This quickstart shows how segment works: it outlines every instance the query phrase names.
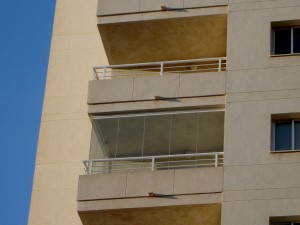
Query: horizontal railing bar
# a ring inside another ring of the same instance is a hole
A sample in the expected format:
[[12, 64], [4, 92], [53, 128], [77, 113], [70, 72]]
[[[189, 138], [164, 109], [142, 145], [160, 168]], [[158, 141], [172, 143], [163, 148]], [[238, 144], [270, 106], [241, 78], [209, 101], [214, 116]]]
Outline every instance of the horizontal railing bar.
[[[138, 69], [140, 70], [134, 69], [119, 69], [107, 70], [106, 73], [117, 73], [115, 72], [121, 73], [125, 72], [138, 71], [146, 71], [150, 73], [150, 72], [154, 72], [150, 70], [160, 70], [160, 68], [147, 68], [145, 69]], [[105, 73], [101, 71], [100, 71], [96, 73], [102, 74], [100, 73]]]
[[[93, 119], [101, 119], [116, 118], [120, 118], [137, 117], [153, 116], [162, 115], [175, 115], [180, 113], [181, 114], [201, 113], [218, 112], [223, 112], [226, 110], [223, 108], [209, 108], [207, 109], [200, 109], [186, 110], [182, 110], [167, 112], [169, 111], [159, 112], [140, 113], [126, 114], [120, 114], [105, 116], [107, 115], [100, 116], [102, 115], [94, 116], [93, 115]], [[150, 155], [149, 157], [151, 157]]]
[[127, 68], [141, 66], [155, 65], [168, 64], [188, 63], [193, 62], [200, 62], [211, 61], [215, 61], [226, 60], [226, 57], [221, 57], [219, 58], [212, 58], [198, 59], [180, 60], [170, 61], [154, 62], [144, 63], [132, 64], [114, 65], [106, 66], [94, 67], [94, 69], [98, 69], [113, 68], [120, 68], [129, 67]]
[[160, 162], [156, 162], [157, 165], [168, 164], [166, 163], [170, 164], [183, 163], [187, 162], [185, 163], [201, 163], [203, 161], [210, 161], [214, 162], [216, 160], [214, 159], [210, 159], [208, 160], [191, 160], [187, 161], [189, 160], [175, 161], [170, 161]]
[[126, 69], [121, 69], [107, 68], [108, 70], [106, 72], [121, 71], [130, 71], [128, 70], [133, 71], [140, 71], [155, 70], [160, 70], [160, 67], [152, 67], [148, 68], [150, 67], [144, 67], [146, 68], [136, 69], [128, 69], [124, 68]]
[[[106, 78], [112, 78], [123, 77], [140, 76], [154, 76], [160, 74], [157, 72], [152, 72], [154, 73], [144, 74], [118, 74], [110, 75], [106, 75]], [[208, 71], [206, 72], [213, 71], [218, 71], [217, 67], [212, 69], [203, 69], [193, 70], [177, 71], [166, 71], [163, 73], [169, 73], [169, 74], [173, 73], [178, 74], [183, 73], [188, 74], [186, 73], [191, 73], [199, 71]], [[224, 70], [227, 68], [222, 68], [222, 70]]]
[[[111, 168], [109, 169], [110, 173], [112, 171], [119, 171], [134, 170], [140, 170], [147, 169], [151, 169], [151, 167], [145, 167], [143, 168], [125, 168], [125, 169]], [[92, 173], [95, 172], [99, 172], [97, 170], [93, 170]]]
[[[156, 160], [156, 165], [170, 164], [181, 163], [197, 163], [195, 164], [202, 163], [204, 161], [210, 161], [214, 162], [215, 160], [215, 158], [211, 158], [213, 159], [206, 159], [190, 160], [172, 161], [163, 161], [157, 162]], [[103, 168], [119, 166], [126, 166], [126, 167], [130, 166], [134, 166], [136, 165], [144, 167], [151, 163], [151, 161], [149, 162], [133, 163], [119, 164], [115, 164], [107, 165], [109, 164], [101, 165], [93, 165], [93, 168]], [[96, 163], [98, 162], [93, 162]]]
[[[106, 73], [125, 73], [139, 71], [147, 72], [152, 73], [158, 73], [150, 70], [160, 70], [160, 68], [145, 68], [147, 69], [143, 69], [137, 70], [138, 69], [126, 70], [127, 69], [120, 70], [116, 70], [106, 71]], [[184, 66], [168, 67], [164, 67], [164, 69], [169, 69], [184, 68], [197, 67], [213, 66], [217, 66], [209, 69], [218, 69], [219, 64], [199, 64], [197, 65], [188, 65]], [[99, 71], [98, 74], [102, 74], [105, 72]], [[170, 72], [168, 71], [163, 71], [166, 72]], [[179, 72], [182, 70], [177, 71]]]
[[169, 155], [152, 156], [134, 157], [115, 158], [100, 159], [96, 159], [86, 160], [84, 162], [98, 162], [115, 161], [124, 161], [137, 160], [154, 159], [172, 158], [183, 157], [201, 156], [209, 156], [218, 155], [222, 155], [225, 153], [221, 152], [217, 152], [213, 153], [203, 153], [187, 154]]
[[167, 165], [169, 166], [164, 166], [156, 167], [156, 169], [169, 168], [176, 168], [180, 167], [180, 168], [184, 167], [188, 167], [203, 166], [214, 166], [214, 163], [210, 164], [200, 164], [196, 165], [198, 164], [185, 165], [171, 166]]
[[118, 158], [96, 159], [84, 160], [85, 174], [108, 173], [122, 172], [131, 171], [148, 171], [176, 169], [189, 168], [214, 167], [224, 166], [223, 165], [224, 152], [208, 152], [204, 153], [192, 153], [188, 154], [166, 155], [131, 157]]
[[165, 69], [172, 68], [182, 68], [189, 67], [193, 67], [198, 66], [196, 67], [201, 66], [217, 66], [220, 64], [218, 63], [211, 63], [207, 64], [191, 64], [180, 66], [165, 67], [164, 66]]
[[[117, 77], [122, 75], [122, 77], [133, 76], [146, 76], [159, 74], [161, 76], [168, 73], [174, 73], [201, 72], [210, 72], [214, 71], [218, 72], [226, 70], [226, 65], [227, 57], [221, 57], [217, 58], [205, 58], [199, 59], [177, 60], [171, 61], [153, 62], [130, 64], [110, 65], [97, 67], [93, 67], [94, 75], [94, 79], [96, 80], [108, 78]], [[180, 70], [184, 68], [189, 68], [189, 70]], [[139, 74], [138, 71], [143, 71], [144, 73]], [[190, 70], [194, 67], [198, 67], [194, 70]], [[128, 72], [126, 72], [130, 70], [132, 71], [129, 75]]]
[[[106, 73], [118, 72], [122, 73], [123, 71], [124, 73], [130, 71], [148, 71], [149, 73], [154, 72], [150, 70], [160, 70], [160, 67], [155, 67], [157, 68], [152, 68], [134, 69], [115, 69], [107, 70]], [[192, 64], [181, 66], [164, 67], [164, 69], [180, 68], [191, 67], [197, 67], [212, 66], [216, 66], [215, 69], [218, 69], [219, 63], [211, 63], [209, 64]], [[105, 72], [100, 71], [97, 71], [98, 74], [102, 74]], [[221, 63], [222, 65], [226, 65], [226, 63]]]
[[148, 166], [144, 164], [150, 164], [151, 166], [151, 162], [144, 162], [146, 163], [136, 164], [126, 164], [128, 163], [124, 164], [113, 164], [109, 165], [105, 164], [107, 165], [98, 166], [94, 165], [96, 166], [93, 165], [93, 167], [97, 168], [101, 168], [114, 167], [122, 167], [127, 166], [125, 167], [132, 166], [139, 166], [143, 167]]
[[168, 71], [165, 73], [169, 73], [167, 72], [172, 73], [181, 73], [188, 72], [186, 73], [190, 72], [203, 71], [218, 71], [218, 68], [205, 68], [207, 69], [202, 69], [192, 70], [188, 70], [174, 71]]
[[[120, 74], [118, 71], [117, 73], [108, 75], [109, 73], [113, 73], [111, 72], [106, 72], [106, 77], [110, 77], [109, 78], [113, 77], [117, 77], [134, 76], [138, 76], [136, 75], [143, 76], [147, 76], [151, 75], [160, 74], [160, 72], [149, 71], [148, 73], [140, 73]], [[180, 73], [189, 72], [206, 71], [218, 71], [218, 70], [217, 66], [216, 68], [205, 68], [201, 69], [201, 68], [190, 70], [192, 69], [186, 70], [184, 70], [164, 71], [164, 73]], [[220, 68], [223, 69], [227, 69], [224, 67]], [[128, 72], [127, 70], [126, 72]]]
[[106, 75], [106, 77], [114, 77], [123, 76], [121, 77], [130, 76], [138, 76], [136, 75], [143, 76], [147, 76], [157, 74], [159, 74], [159, 72], [150, 72], [148, 73], [141, 73], [127, 74], [121, 74], [117, 75], [119, 74]]

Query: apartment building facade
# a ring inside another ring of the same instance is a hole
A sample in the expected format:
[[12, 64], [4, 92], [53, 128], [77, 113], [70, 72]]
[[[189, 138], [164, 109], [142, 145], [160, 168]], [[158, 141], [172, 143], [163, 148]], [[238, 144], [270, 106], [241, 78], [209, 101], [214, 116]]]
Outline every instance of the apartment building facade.
[[299, 0], [97, 0], [82, 1], [57, 0], [44, 103], [38, 147], [29, 221], [28, 225], [79, 224], [88, 225], [140, 224], [159, 225], [165, 224], [214, 225], [256, 224], [269, 225], [300, 225], [300, 4]]

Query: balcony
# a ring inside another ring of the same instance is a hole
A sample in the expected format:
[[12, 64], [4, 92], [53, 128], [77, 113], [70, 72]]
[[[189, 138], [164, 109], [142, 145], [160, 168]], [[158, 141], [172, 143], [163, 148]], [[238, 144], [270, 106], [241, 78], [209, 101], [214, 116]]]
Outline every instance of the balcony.
[[223, 147], [224, 125], [224, 113], [223, 109], [208, 109], [204, 110], [193, 110], [150, 113], [132, 114], [104, 116], [94, 116], [91, 142], [90, 159], [84, 162], [86, 171], [86, 174], [141, 171], [148, 171], [208, 167], [217, 167], [223, 165]]
[[[213, 108], [211, 109], [202, 109], [156, 112], [145, 112], [129, 114], [103, 115], [93, 115], [92, 120], [92, 134], [89, 160], [84, 161], [86, 175], [79, 176], [78, 199], [78, 212], [84, 225], [94, 225], [100, 220], [106, 225], [105, 218], [109, 218], [119, 224], [138, 224], [148, 216], [154, 215], [147, 220], [149, 224], [172, 224], [172, 217], [181, 223], [213, 225], [220, 225], [221, 209], [221, 195], [223, 183], [223, 164], [224, 108]], [[190, 216], [181, 217], [177, 210]], [[122, 219], [124, 213], [131, 218], [127, 220]], [[168, 213], [168, 217], [164, 217], [164, 213]]]
[[169, 99], [191, 97], [212, 96], [225, 95], [226, 69], [226, 58], [221, 57], [219, 58], [213, 58], [185, 60], [167, 61], [148, 63], [128, 64], [97, 67], [94, 68], [94, 80], [90, 81], [89, 85], [88, 100], [89, 108], [93, 108], [97, 104], [120, 102]]

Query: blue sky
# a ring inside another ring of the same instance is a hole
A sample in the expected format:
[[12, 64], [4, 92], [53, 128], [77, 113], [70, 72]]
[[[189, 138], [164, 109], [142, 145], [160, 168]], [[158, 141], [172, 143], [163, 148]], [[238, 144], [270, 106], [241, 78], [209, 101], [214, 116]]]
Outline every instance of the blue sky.
[[32, 0], [28, 1], [20, 0], [0, 0], [0, 19], [1, 23], [0, 38], [0, 116], [0, 135], [1, 139], [0, 144], [1, 157], [0, 166], [1, 175], [0, 184], [0, 220], [2, 225], [20, 225], [27, 224], [29, 209], [37, 144], [46, 76], [51, 37], [55, 4], [55, 0]]

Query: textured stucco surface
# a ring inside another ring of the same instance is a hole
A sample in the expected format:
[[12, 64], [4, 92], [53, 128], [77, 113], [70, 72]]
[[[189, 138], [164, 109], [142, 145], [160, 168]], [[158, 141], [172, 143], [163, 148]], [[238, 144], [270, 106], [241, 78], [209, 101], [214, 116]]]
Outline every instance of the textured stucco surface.
[[78, 176], [83, 173], [82, 159], [88, 158], [88, 154], [91, 126], [87, 113], [87, 107], [86, 103], [88, 86], [88, 80], [90, 80], [92, 73], [92, 66], [99, 64], [107, 64], [106, 58], [97, 26], [95, 13], [97, 4], [96, 0], [85, 1], [85, 2], [66, 0], [56, 0], [56, 7], [47, 79], [38, 146], [30, 212], [28, 225], [42, 225], [67, 224], [78, 225], [82, 224], [77, 213], [77, 205], [76, 201], [77, 191]]

